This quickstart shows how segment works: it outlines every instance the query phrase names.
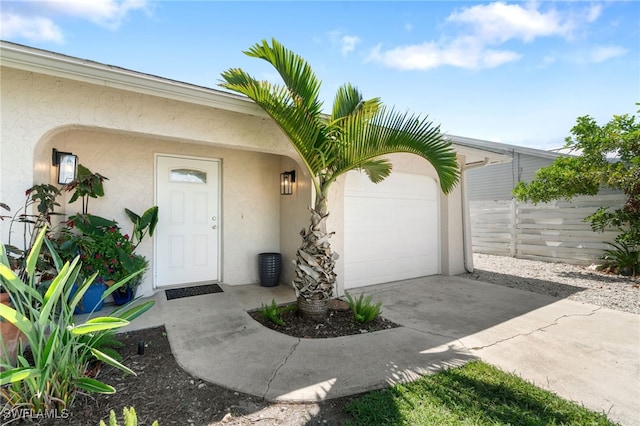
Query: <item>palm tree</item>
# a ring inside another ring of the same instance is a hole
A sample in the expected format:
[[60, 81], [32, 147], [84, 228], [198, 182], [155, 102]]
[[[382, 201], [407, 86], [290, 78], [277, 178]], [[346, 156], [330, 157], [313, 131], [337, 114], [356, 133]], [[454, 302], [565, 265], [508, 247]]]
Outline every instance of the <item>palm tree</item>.
[[285, 84], [281, 85], [257, 80], [239, 68], [232, 68], [222, 73], [222, 87], [245, 95], [253, 100], [271, 116], [290, 140], [310, 174], [315, 191], [315, 204], [311, 211], [311, 222], [309, 228], [301, 232], [303, 242], [297, 252], [294, 285], [301, 313], [311, 318], [320, 319], [326, 315], [329, 299], [333, 296], [336, 275], [334, 269], [336, 254], [332, 252], [326, 227], [328, 212], [328, 192], [331, 185], [340, 176], [352, 170], [363, 170], [374, 184], [380, 182], [390, 175], [392, 167], [391, 162], [381, 156], [393, 153], [406, 152], [421, 156], [433, 165], [439, 177], [441, 189], [448, 194], [459, 180], [459, 170], [455, 152], [433, 123], [422, 117], [387, 109], [378, 98], [364, 100], [360, 92], [349, 83], [338, 89], [330, 116], [322, 113], [322, 103], [319, 99], [320, 82], [306, 61], [274, 39], [270, 45], [265, 39], [244, 52], [248, 56], [267, 60], [279, 73]]

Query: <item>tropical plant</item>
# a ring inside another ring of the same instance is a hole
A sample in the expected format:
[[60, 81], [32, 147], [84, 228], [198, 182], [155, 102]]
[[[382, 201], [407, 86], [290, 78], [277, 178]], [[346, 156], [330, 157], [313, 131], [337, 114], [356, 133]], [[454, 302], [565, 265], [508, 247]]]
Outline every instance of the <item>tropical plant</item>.
[[82, 200], [82, 214], [87, 214], [88, 212], [90, 198], [98, 198], [104, 196], [104, 191], [103, 182], [109, 179], [98, 173], [94, 173], [80, 163], [78, 167], [76, 179], [65, 186], [66, 191], [74, 191], [68, 203], [72, 203], [80, 199]]
[[269, 320], [275, 324], [282, 326], [287, 325], [284, 321], [280, 316], [280, 310], [273, 298], [271, 304], [269, 305], [262, 304], [261, 308], [258, 308], [258, 313], [265, 318]]
[[158, 222], [158, 206], [153, 206], [145, 211], [142, 216], [140, 216], [134, 212], [126, 208], [125, 207], [125, 212], [133, 224], [132, 241], [135, 250], [147, 233], [152, 237]]
[[441, 189], [445, 192], [450, 192], [459, 179], [459, 170], [455, 152], [436, 126], [426, 118], [385, 108], [379, 98], [365, 100], [359, 90], [348, 83], [338, 89], [330, 116], [323, 114], [319, 93], [321, 84], [307, 62], [274, 39], [270, 44], [265, 40], [246, 51], [245, 55], [265, 60], [275, 68], [284, 81], [284, 85], [257, 80], [238, 67], [222, 72], [222, 87], [248, 96], [269, 114], [280, 127], [298, 153], [310, 175], [315, 192], [315, 202], [311, 212], [310, 228], [302, 231], [302, 244], [296, 253], [294, 285], [302, 315], [321, 319], [326, 316], [328, 301], [334, 294], [336, 276], [334, 269], [337, 254], [333, 253], [328, 238], [326, 222], [329, 213], [328, 204], [329, 188], [340, 176], [352, 170], [363, 170], [374, 183], [382, 182], [391, 172], [392, 164], [384, 155], [403, 152], [419, 155], [431, 163], [439, 176]]
[[[79, 166], [79, 173], [78, 180], [71, 183], [76, 189], [72, 200], [82, 197], [87, 198], [86, 203], [83, 199], [83, 213], [71, 216], [56, 240], [58, 251], [64, 260], [70, 260], [79, 254], [82, 261], [81, 277], [86, 277], [98, 271], [96, 282], [103, 282], [108, 285], [117, 282], [134, 272], [148, 267], [148, 261], [145, 257], [135, 253], [138, 246], [146, 235], [152, 236], [158, 221], [158, 207], [154, 206], [148, 209], [140, 216], [126, 207], [125, 212], [133, 224], [132, 235], [124, 234], [116, 221], [87, 213], [86, 208], [88, 204], [88, 197], [96, 198], [104, 195], [104, 188], [102, 182], [105, 177], [97, 173], [93, 173], [83, 166]], [[118, 291], [122, 292], [135, 289], [142, 281], [143, 275], [139, 274], [136, 279], [131, 280]]]
[[[123, 409], [123, 426], [138, 426], [138, 421], [137, 414], [133, 406], [129, 408], [125, 407]], [[120, 426], [117, 419], [115, 412], [111, 409], [109, 420], [109, 426]], [[106, 426], [106, 424], [101, 420], [98, 426]], [[156, 419], [151, 426], [158, 426], [158, 422]]]
[[[628, 198], [621, 208], [611, 210], [601, 207], [583, 220], [590, 222], [593, 230], [599, 232], [613, 228], [619, 232], [610, 251], [620, 250], [621, 245], [629, 248], [640, 247], [640, 122], [637, 115], [616, 115], [606, 124], [600, 125], [590, 116], [579, 117], [571, 131], [572, 136], [567, 137], [564, 148], [576, 155], [559, 157], [549, 166], [539, 169], [530, 183], [520, 182], [513, 191], [518, 200], [532, 201], [533, 203], [546, 202], [562, 198], [569, 201], [578, 195], [596, 195], [602, 187], [620, 191]], [[615, 261], [615, 257], [609, 253], [609, 261]]]
[[[109, 340], [105, 336], [126, 325], [152, 307], [155, 301], [149, 301], [135, 306], [128, 305], [118, 309], [108, 316], [91, 318], [82, 324], [77, 324], [72, 312], [95, 277], [95, 273], [80, 284], [75, 292], [72, 288], [80, 273], [79, 257], [65, 264], [45, 238], [46, 227], [41, 230], [26, 260], [26, 282], [11, 270], [4, 248], [0, 244], [0, 280], [10, 295], [13, 307], [0, 304], [0, 317], [16, 326], [24, 334], [32, 354], [28, 359], [22, 352], [24, 348], [18, 354], [17, 366], [13, 367], [6, 359], [0, 359], [0, 366], [3, 371], [0, 375], [0, 393], [10, 406], [40, 411], [45, 410], [66, 409], [71, 406], [77, 393], [81, 391], [104, 393], [115, 393], [115, 388], [86, 375], [89, 363], [96, 359], [130, 374], [134, 372], [99, 349]], [[44, 243], [48, 246], [58, 272], [43, 296], [33, 289], [37, 273], [36, 262]], [[103, 299], [136, 275], [134, 274], [115, 284], [101, 295]]]
[[[110, 221], [95, 215], [79, 215], [72, 218], [56, 239], [52, 241], [63, 260], [70, 261], [77, 255], [81, 259], [80, 280], [82, 281], [93, 274], [97, 274], [93, 284], [110, 286], [137, 271], [142, 271], [115, 291], [113, 297], [116, 305], [122, 305], [134, 298], [137, 287], [141, 284], [149, 263], [146, 257], [134, 252], [135, 248], [128, 234], [123, 234], [115, 221]], [[83, 304], [77, 313], [87, 310], [92, 305], [91, 301], [83, 300]]]
[[82, 262], [81, 276], [87, 277], [94, 273], [98, 273], [98, 279], [108, 281], [118, 281], [133, 272], [133, 245], [128, 234], [122, 234], [116, 222], [107, 220], [97, 216], [89, 215], [73, 217], [69, 222], [74, 229], [63, 229], [60, 247], [65, 260], [69, 260], [79, 254]]
[[605, 261], [602, 269], [608, 269], [609, 271], [628, 276], [637, 276], [640, 272], [640, 246], [633, 246], [625, 242], [619, 241], [610, 243], [608, 244], [613, 248], [605, 250], [601, 259]]
[[381, 313], [382, 302], [375, 303], [375, 305], [371, 303], [372, 299], [372, 295], [369, 295], [365, 298], [363, 293], [357, 300], [354, 300], [350, 294], [345, 291], [345, 297], [350, 308], [354, 315], [354, 317], [358, 322], [363, 323], [371, 321], [377, 318]]

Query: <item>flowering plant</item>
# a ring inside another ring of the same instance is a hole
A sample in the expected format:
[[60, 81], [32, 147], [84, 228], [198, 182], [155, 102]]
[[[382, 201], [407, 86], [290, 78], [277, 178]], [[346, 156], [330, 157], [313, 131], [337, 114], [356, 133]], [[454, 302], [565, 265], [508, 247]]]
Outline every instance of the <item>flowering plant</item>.
[[[146, 258], [135, 253], [136, 246], [132, 241], [128, 234], [123, 234], [117, 222], [105, 219], [101, 217], [92, 215], [77, 215], [70, 218], [62, 232], [58, 245], [63, 258], [72, 258], [79, 254], [82, 264], [81, 273], [85, 278], [95, 273], [99, 274], [95, 282], [102, 282], [108, 285], [115, 283], [141, 269], [146, 269], [148, 262]], [[141, 283], [142, 275], [138, 275], [135, 279], [128, 282], [123, 288], [135, 287]]]
[[92, 241], [85, 243], [85, 250], [79, 255], [82, 263], [82, 273], [87, 276], [97, 272], [98, 274], [98, 281], [103, 280], [116, 282], [136, 271], [129, 271], [132, 261], [134, 255], [133, 248], [128, 234], [123, 235], [117, 226], [111, 226], [98, 235], [88, 236]]

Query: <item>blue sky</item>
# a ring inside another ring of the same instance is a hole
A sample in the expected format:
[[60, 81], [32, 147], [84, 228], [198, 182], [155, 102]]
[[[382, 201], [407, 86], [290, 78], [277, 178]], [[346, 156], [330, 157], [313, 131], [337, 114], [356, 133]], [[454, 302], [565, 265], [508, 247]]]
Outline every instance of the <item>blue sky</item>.
[[640, 1], [530, 1], [508, 2], [474, 1], [348, 2], [148, 1], [144, 0], [0, 1], [0, 39], [217, 89], [221, 71], [237, 66], [259, 78], [278, 82], [278, 78], [266, 62], [244, 56], [242, 52], [260, 40], [275, 38], [305, 58], [323, 82], [322, 97], [328, 112], [336, 88], [347, 81], [357, 86], [366, 97], [381, 97], [384, 102], [400, 109], [429, 115], [445, 133], [543, 149], [560, 148], [578, 116], [590, 115], [605, 124], [614, 114], [635, 113], [640, 96]]

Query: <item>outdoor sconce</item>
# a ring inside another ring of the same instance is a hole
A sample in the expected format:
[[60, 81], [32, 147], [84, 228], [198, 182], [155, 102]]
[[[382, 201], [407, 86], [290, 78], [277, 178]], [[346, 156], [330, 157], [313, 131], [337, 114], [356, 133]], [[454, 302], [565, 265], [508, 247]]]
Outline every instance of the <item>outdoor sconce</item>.
[[76, 179], [77, 165], [77, 155], [67, 152], [61, 152], [54, 148], [52, 149], [52, 165], [58, 167], [58, 184], [68, 184]]
[[291, 171], [282, 173], [280, 176], [281, 178], [281, 186], [280, 191], [281, 195], [291, 195], [293, 191], [293, 184], [296, 180], [296, 174], [295, 169]]

